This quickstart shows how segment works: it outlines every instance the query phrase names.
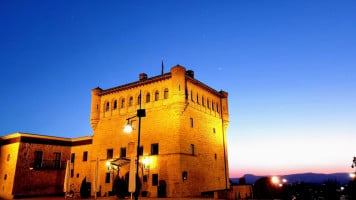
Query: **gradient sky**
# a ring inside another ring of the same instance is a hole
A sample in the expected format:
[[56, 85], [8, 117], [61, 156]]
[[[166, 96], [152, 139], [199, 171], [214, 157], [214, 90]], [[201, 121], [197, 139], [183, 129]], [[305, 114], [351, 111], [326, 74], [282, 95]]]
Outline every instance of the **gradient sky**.
[[352, 158], [356, 154], [356, 1], [183, 1], [68, 1], [14, 1], [2, 0], [0, 4], [0, 114], [0, 137], [17, 131], [66, 137], [75, 137], [93, 134], [89, 123], [91, 94], [91, 89], [99, 86], [105, 89], [138, 80], [138, 74], [145, 71], [149, 77], [160, 74], [161, 57], [164, 56], [165, 73], [174, 65], [179, 64], [194, 70], [197, 79], [218, 90], [222, 89], [229, 92], [230, 125], [228, 131], [230, 177], [238, 177], [246, 173], [265, 175], [304, 172], [350, 172]]

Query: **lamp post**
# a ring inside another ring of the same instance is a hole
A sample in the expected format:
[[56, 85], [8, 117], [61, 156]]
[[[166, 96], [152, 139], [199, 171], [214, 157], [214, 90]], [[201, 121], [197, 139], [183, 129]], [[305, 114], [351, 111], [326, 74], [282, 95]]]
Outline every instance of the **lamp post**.
[[135, 116], [127, 118], [127, 124], [124, 128], [124, 132], [128, 133], [132, 132], [133, 129], [130, 123], [130, 120], [136, 117], [138, 117], [139, 121], [138, 126], [138, 136], [137, 149], [136, 174], [136, 179], [135, 181], [136, 185], [136, 189], [135, 200], [138, 200], [139, 191], [138, 190], [138, 185], [139, 177], [138, 172], [139, 166], [138, 168], [139, 162], [140, 140], [141, 122], [141, 118], [146, 116], [146, 114], [145, 109], [141, 109], [141, 105], [142, 99], [141, 91], [140, 89], [139, 102], [139, 110], [138, 108], [137, 113]]

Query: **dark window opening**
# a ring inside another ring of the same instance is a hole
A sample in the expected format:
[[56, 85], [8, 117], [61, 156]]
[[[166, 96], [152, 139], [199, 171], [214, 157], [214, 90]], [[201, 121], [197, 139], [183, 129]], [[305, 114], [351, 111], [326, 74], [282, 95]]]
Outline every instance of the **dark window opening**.
[[126, 148], [121, 148], [120, 151], [120, 158], [125, 158], [126, 156]]
[[147, 93], [146, 96], [146, 103], [149, 103], [150, 101], [150, 93]]
[[194, 122], [193, 118], [190, 118], [190, 125], [192, 129], [194, 126]]
[[214, 157], [216, 161], [217, 158], [217, 154], [215, 152]]
[[191, 89], [191, 101], [194, 102], [193, 95], [193, 91]]
[[61, 153], [59, 152], [54, 152], [54, 168], [58, 169], [58, 168], [62, 167], [60, 166], [61, 162]]
[[207, 108], [210, 109], [210, 103], [208, 98], [207, 101]]
[[212, 110], [214, 111], [215, 110], [214, 106], [214, 102], [212, 100]]
[[117, 100], [115, 100], [113, 106], [114, 111], [116, 108], [117, 110]]
[[159, 144], [157, 143], [153, 144], [151, 144], [151, 155], [158, 155], [159, 153]]
[[133, 102], [133, 98], [132, 95], [129, 99], [129, 106], [132, 106]]
[[88, 151], [84, 151], [83, 154], [83, 161], [87, 161], [88, 153]]
[[125, 104], [125, 100], [124, 97], [121, 101], [121, 108], [124, 108]]
[[110, 183], [110, 173], [106, 173], [105, 182], [106, 183]]
[[112, 159], [113, 157], [113, 149], [107, 149], [107, 159]]
[[213, 128], [213, 132], [215, 135], [216, 131], [215, 128]]
[[197, 104], [201, 104], [199, 102], [199, 97], [197, 92], [196, 98]]
[[152, 186], [157, 186], [158, 184], [158, 174], [152, 174]]
[[169, 92], [167, 88], [164, 90], [164, 99], [168, 99], [169, 95]]
[[10, 154], [8, 154], [7, 157], [7, 161], [10, 161]]
[[72, 153], [71, 156], [71, 163], [74, 163], [75, 161], [75, 153]]
[[79, 173], [77, 173], [76, 177], [79, 178]]
[[38, 169], [42, 167], [43, 152], [41, 151], [35, 151], [34, 166], [32, 166], [36, 169]]
[[216, 103], [216, 110], [219, 114], [219, 105], [220, 104]]
[[4, 175], [4, 180], [8, 179], [7, 178], [7, 174]]
[[187, 171], [183, 171], [182, 175], [183, 183], [186, 179], [187, 181]]
[[158, 101], [159, 99], [159, 91], [156, 91], [155, 94], [155, 101]]
[[204, 97], [202, 97], [202, 106], [205, 107], [205, 104]]
[[191, 155], [194, 155], [195, 153], [194, 148], [194, 144], [191, 144]]
[[75, 177], [74, 176], [74, 169], [71, 169], [70, 174], [71, 178]]

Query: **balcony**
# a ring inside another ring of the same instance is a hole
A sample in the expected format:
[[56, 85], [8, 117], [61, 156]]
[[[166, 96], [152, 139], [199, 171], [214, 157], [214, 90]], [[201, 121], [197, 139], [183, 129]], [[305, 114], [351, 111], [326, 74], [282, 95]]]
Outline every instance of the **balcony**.
[[59, 161], [61, 160], [45, 160], [37, 161], [35, 160], [32, 164], [31, 162], [31, 167], [35, 170], [60, 170], [65, 169], [66, 165], [66, 161], [65, 160]]

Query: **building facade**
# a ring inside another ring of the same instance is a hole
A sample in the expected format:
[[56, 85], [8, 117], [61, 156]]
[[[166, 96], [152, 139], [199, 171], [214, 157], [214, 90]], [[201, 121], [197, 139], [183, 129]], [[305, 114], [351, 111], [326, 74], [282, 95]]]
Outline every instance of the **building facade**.
[[[226, 132], [229, 122], [227, 92], [215, 90], [194, 78], [194, 72], [178, 65], [171, 68], [170, 72], [157, 76], [148, 78], [146, 74], [140, 74], [138, 81], [120, 86], [104, 90], [98, 87], [92, 90], [92, 97], [90, 121], [93, 131], [93, 136], [86, 138], [68, 139], [70, 143], [64, 153], [63, 158], [71, 160], [71, 181], [78, 192], [83, 178], [92, 183], [92, 191], [98, 191], [98, 195], [109, 195], [113, 189], [113, 183], [116, 176], [128, 178], [130, 173], [130, 160], [135, 159], [138, 139], [138, 118], [134, 117], [140, 107], [146, 111], [146, 116], [141, 119], [139, 176], [142, 187], [141, 196], [158, 197], [158, 187], [164, 185], [166, 197], [186, 197], [199, 196], [204, 192], [229, 189], [228, 157], [227, 152]], [[130, 134], [124, 133], [123, 128], [128, 123], [132, 124], [134, 130]], [[1, 152], [1, 160], [8, 151], [4, 149], [5, 153]], [[97, 184], [93, 184], [93, 179], [97, 179]], [[1, 148], [8, 145], [3, 142]], [[98, 173], [94, 178], [96, 168]], [[0, 169], [0, 175], [4, 174]], [[4, 183], [0, 182], [0, 186]]]

